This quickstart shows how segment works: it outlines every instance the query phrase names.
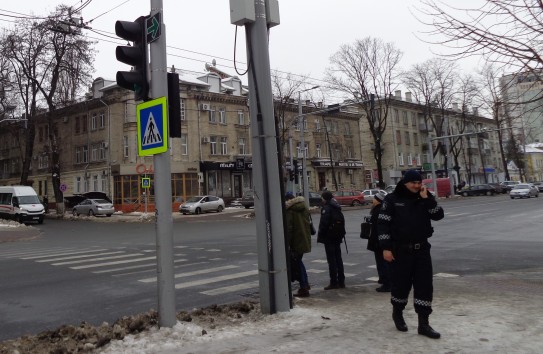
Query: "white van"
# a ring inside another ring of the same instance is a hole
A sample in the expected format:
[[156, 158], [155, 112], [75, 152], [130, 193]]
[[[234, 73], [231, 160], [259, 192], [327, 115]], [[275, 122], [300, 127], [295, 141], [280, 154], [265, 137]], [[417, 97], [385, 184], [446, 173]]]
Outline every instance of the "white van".
[[0, 217], [13, 219], [22, 223], [30, 221], [36, 221], [40, 224], [43, 224], [44, 214], [44, 207], [40, 201], [37, 194], [33, 188], [28, 186], [0, 186]]

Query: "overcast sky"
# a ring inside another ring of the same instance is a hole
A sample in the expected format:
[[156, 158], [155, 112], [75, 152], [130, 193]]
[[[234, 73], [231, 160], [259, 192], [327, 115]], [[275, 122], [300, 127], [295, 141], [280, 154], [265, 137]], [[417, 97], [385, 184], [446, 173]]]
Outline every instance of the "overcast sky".
[[[416, 12], [415, 7], [420, 5], [420, 0], [393, 0], [379, 1], [357, 0], [279, 0], [281, 24], [270, 30], [270, 57], [272, 69], [308, 76], [318, 85], [329, 62], [329, 57], [338, 50], [340, 46], [368, 36], [381, 38], [388, 42], [393, 42], [404, 54], [401, 65], [404, 69], [433, 57], [432, 50], [440, 52], [440, 48], [423, 43], [416, 36], [424, 37], [423, 31], [427, 29], [414, 18], [411, 12]], [[168, 66], [203, 73], [205, 64], [215, 59], [218, 67], [222, 70], [235, 74], [233, 61], [234, 55], [235, 26], [230, 23], [230, 8], [228, 0], [163, 0], [168, 50]], [[133, 20], [140, 16], [150, 14], [150, 0], [93, 0], [81, 11], [84, 21], [92, 21], [89, 25], [94, 30], [109, 36], [103, 36], [88, 30], [84, 31], [92, 40], [98, 40], [94, 76], [114, 79], [116, 71], [128, 69], [125, 65], [115, 60], [115, 46], [126, 44], [119, 39], [115, 39], [114, 26], [116, 20]], [[77, 7], [87, 0], [20, 0], [16, 1], [1, 1], [0, 14], [6, 10], [40, 16], [47, 15], [58, 4], [63, 3]], [[240, 73], [245, 67], [246, 57], [244, 28], [239, 26], [236, 53], [236, 60], [240, 62]], [[478, 0], [443, 0], [460, 7]], [[477, 61], [462, 63], [462, 68], [466, 71], [477, 65]], [[9, 27], [12, 23], [0, 20], [0, 26]]]

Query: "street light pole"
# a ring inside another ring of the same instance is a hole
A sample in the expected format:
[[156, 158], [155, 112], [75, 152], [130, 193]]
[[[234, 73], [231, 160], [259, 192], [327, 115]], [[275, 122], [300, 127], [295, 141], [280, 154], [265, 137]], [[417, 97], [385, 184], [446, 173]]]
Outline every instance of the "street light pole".
[[305, 90], [299, 91], [298, 94], [298, 109], [299, 117], [296, 119], [301, 119], [301, 124], [300, 143], [302, 151], [302, 182], [303, 194], [306, 204], [309, 208], [309, 187], [307, 171], [306, 167], [305, 143], [305, 139], [304, 135], [305, 131], [305, 123], [304, 125], [305, 117], [303, 116], [301, 98], [301, 93], [315, 89], [321, 87], [317, 85]]

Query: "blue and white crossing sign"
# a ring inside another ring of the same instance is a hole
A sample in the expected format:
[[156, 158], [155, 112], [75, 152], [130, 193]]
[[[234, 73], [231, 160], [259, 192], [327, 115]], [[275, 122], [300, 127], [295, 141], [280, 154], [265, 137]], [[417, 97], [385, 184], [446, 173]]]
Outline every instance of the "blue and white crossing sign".
[[139, 156], [143, 156], [152, 155], [165, 152], [168, 150], [168, 118], [167, 101], [166, 97], [161, 97], [137, 105], [137, 122], [138, 144], [138, 152]]

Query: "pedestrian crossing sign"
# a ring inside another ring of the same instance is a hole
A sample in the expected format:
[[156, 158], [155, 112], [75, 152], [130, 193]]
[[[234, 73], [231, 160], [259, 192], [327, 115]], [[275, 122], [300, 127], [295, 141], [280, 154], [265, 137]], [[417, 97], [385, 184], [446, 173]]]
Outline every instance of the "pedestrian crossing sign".
[[161, 97], [137, 105], [137, 122], [138, 144], [138, 156], [144, 156], [153, 155], [166, 152], [168, 149], [168, 128], [167, 105], [167, 101], [166, 97]]

